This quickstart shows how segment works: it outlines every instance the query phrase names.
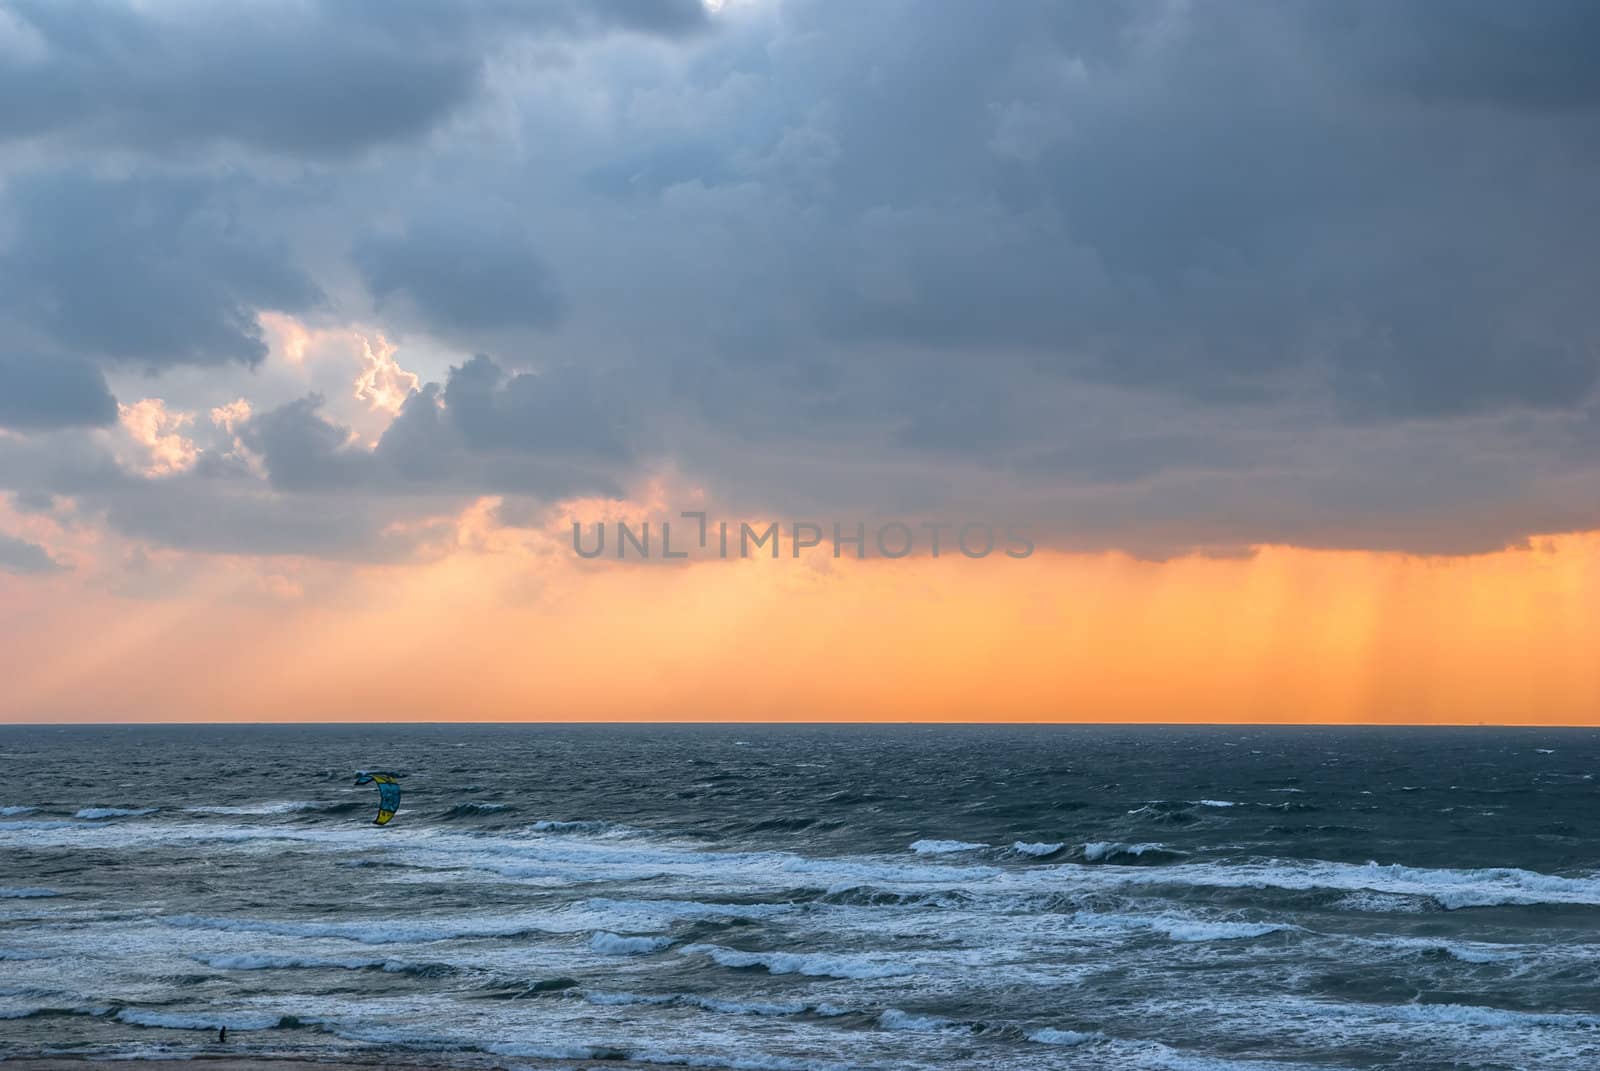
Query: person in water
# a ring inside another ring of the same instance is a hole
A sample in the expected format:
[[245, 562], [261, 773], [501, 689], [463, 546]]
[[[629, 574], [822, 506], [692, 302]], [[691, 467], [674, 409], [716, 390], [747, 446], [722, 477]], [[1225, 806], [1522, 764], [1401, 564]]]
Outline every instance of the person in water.
[[218, 1039], [219, 1043], [225, 1044], [227, 1039], [227, 1032], [226, 1027], [224, 1024], [219, 1030]]

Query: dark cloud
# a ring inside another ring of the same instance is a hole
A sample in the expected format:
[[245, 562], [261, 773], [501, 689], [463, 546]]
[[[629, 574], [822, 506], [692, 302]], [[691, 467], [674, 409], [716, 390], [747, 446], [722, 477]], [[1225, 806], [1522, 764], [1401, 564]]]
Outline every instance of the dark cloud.
[[[1188, 398], [1274, 401], [1284, 376], [1319, 377], [1347, 414], [1357, 417], [1447, 416], [1512, 406], [1574, 406], [1595, 386], [1600, 318], [1574, 279], [1593, 280], [1591, 249], [1600, 236], [1593, 120], [1581, 114], [1532, 123], [1523, 115], [1462, 108], [1456, 95], [1396, 108], [1379, 73], [1317, 39], [1322, 18], [1304, 8], [1095, 5], [1091, 13], [1022, 3], [1001, 10], [955, 7], [939, 19], [898, 18], [894, 52], [878, 61], [889, 4], [857, 16], [833, 4], [802, 4], [810, 29], [853, 25], [848, 42], [828, 31], [794, 40], [791, 76], [810, 80], [803, 106], [824, 116], [836, 154], [817, 216], [785, 258], [817, 261], [816, 321], [841, 339], [908, 343], [950, 350], [1029, 349], [1067, 375], [1180, 393]], [[1576, 54], [1559, 29], [1592, 38], [1591, 19], [1559, 5], [1547, 25], [1537, 4], [1503, 18], [1476, 18], [1484, 6], [1387, 5], [1420, 36], [1419, 53], [1433, 40], [1533, 71], [1544, 49]], [[1584, 94], [1588, 77], [1560, 60], [1541, 74], [1553, 93]], [[1479, 73], [1484, 94], [1514, 95], [1492, 64], [1455, 63], [1462, 80]]]
[[253, 185], [245, 181], [163, 178], [97, 179], [74, 171], [32, 174], [9, 183], [0, 206], [6, 226], [0, 233], [0, 309], [59, 347], [81, 355], [153, 368], [179, 364], [258, 363], [267, 353], [256, 317], [261, 309], [301, 312], [318, 304], [322, 295], [265, 222], [252, 213]]
[[[0, 327], [82, 379], [87, 407], [98, 366], [154, 367], [195, 412], [244, 394], [259, 404], [241, 440], [267, 464], [265, 487], [242, 458], [207, 448], [193, 473], [142, 482], [55, 431], [44, 446], [0, 440], [0, 487], [84, 497], [125, 530], [187, 546], [355, 547], [402, 522], [490, 493], [524, 522], [553, 495], [615, 491], [649, 471], [674, 470], [734, 508], [1031, 512], [1070, 547], [1236, 546], [1262, 540], [1413, 549], [1479, 550], [1588, 516], [1570, 497], [1593, 469], [1592, 440], [1568, 427], [1593, 409], [1600, 369], [1595, 249], [1600, 243], [1600, 155], [1592, 5], [1467, 2], [995, 4], [789, 0], [727, 7], [711, 35], [701, 5], [354, 2], [237, 9], [49, 5], [12, 3], [13, 31], [1, 132], [56, 135], [18, 150], [0, 221]], [[374, 446], [331, 365], [264, 400], [237, 373], [264, 353], [255, 315], [264, 308], [383, 327], [427, 378]], [[63, 408], [20, 394], [9, 403], [13, 426], [54, 427]], [[59, 162], [87, 146], [125, 164], [97, 179]], [[324, 529], [292, 514], [338, 500], [346, 512]], [[22, 383], [43, 367], [12, 362], [0, 374]], [[484, 85], [493, 104], [454, 126]]]
[[1304, 3], [1303, 7], [1317, 42], [1332, 62], [1388, 91], [1412, 94], [1421, 99], [1535, 112], [1562, 112], [1600, 108], [1600, 71], [1592, 60], [1600, 43], [1600, 9], [1585, 0], [1539, 0], [1535, 3], [1510, 4], [1487, 0], [1460, 0], [1447, 6], [1422, 3], [1394, 3], [1387, 0], [1353, 0], [1338, 4]]
[[461, 217], [415, 221], [399, 234], [369, 234], [356, 246], [355, 257], [368, 286], [384, 311], [410, 312], [433, 332], [449, 335], [522, 328], [541, 329], [552, 327], [560, 318], [565, 305], [542, 259], [512, 216], [495, 224]]
[[537, 373], [508, 374], [490, 358], [480, 355], [450, 372], [443, 395], [444, 408], [465, 442], [477, 450], [509, 450], [621, 461], [629, 458], [628, 399], [619, 389], [607, 390], [601, 375], [572, 366], [559, 366]]
[[70, 356], [42, 357], [0, 352], [0, 426], [18, 429], [30, 429], [109, 425], [117, 418], [117, 407], [100, 370], [88, 362]]
[[0, 571], [23, 575], [46, 574], [61, 571], [63, 567], [42, 547], [0, 532]]
[[263, 458], [273, 488], [288, 492], [340, 492], [387, 495], [432, 494], [473, 496], [506, 492], [547, 497], [578, 493], [613, 493], [619, 488], [615, 477], [631, 459], [637, 429], [629, 427], [621, 401], [608, 401], [594, 386], [594, 376], [572, 367], [509, 375], [490, 358], [481, 355], [450, 371], [445, 388], [431, 383], [412, 395], [372, 450], [352, 442], [351, 432], [322, 414], [323, 398], [313, 395], [254, 416], [240, 431], [241, 441]]
[[577, 38], [618, 29], [668, 35], [690, 33], [705, 26], [705, 12], [697, 0], [533, 0], [473, 0], [444, 7], [412, 0], [325, 0], [291, 5], [250, 1], [225, 8], [204, 4], [153, 6], [115, 0], [62, 4], [47, 0], [6, 0], [0, 9], [9, 19], [22, 56], [0, 68], [0, 139], [64, 133], [90, 143], [161, 150], [216, 142], [240, 144], [270, 151], [343, 156], [377, 143], [413, 137], [441, 122], [477, 94], [488, 54], [523, 32]]
[[370, 451], [350, 445], [350, 429], [336, 426], [319, 412], [324, 402], [322, 396], [312, 395], [255, 416], [240, 428], [241, 441], [264, 458], [273, 487], [282, 490], [297, 491], [357, 490], [371, 482], [375, 474]]

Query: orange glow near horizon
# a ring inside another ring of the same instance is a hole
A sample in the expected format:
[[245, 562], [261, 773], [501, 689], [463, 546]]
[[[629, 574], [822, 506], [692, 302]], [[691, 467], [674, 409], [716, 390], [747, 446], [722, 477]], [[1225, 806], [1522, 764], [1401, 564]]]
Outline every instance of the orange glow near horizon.
[[0, 577], [0, 596], [19, 609], [6, 614], [0, 641], [9, 652], [0, 721], [670, 720], [1311, 722], [1600, 724], [1600, 532], [1541, 538], [1531, 548], [1456, 559], [1266, 547], [1247, 559], [1192, 557], [1154, 564], [1116, 555], [1037, 553], [1031, 559], [858, 561], [828, 557], [683, 565], [580, 563], [567, 554], [498, 545], [490, 532], [476, 549], [409, 566], [341, 568], [336, 586], [304, 598], [293, 580], [267, 585], [250, 562], [159, 600], [114, 596], [68, 575], [26, 581]]

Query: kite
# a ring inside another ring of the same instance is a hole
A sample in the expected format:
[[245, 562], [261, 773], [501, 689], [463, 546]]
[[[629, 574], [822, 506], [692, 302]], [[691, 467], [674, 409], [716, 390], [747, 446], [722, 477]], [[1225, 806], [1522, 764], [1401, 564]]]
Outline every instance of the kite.
[[385, 825], [391, 820], [398, 809], [401, 796], [401, 789], [397, 774], [391, 772], [373, 771], [359, 771], [355, 785], [376, 784], [379, 790], [379, 810], [374, 821], [374, 825]]

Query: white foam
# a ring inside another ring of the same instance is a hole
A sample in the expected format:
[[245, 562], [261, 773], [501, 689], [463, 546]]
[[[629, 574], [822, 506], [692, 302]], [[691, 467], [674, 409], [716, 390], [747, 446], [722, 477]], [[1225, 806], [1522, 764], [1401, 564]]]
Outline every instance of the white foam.
[[1409, 1004], [1384, 1008], [1385, 1012], [1394, 1017], [1419, 1022], [1445, 1023], [1453, 1025], [1491, 1027], [1517, 1027], [1539, 1026], [1595, 1029], [1600, 1026], [1600, 1016], [1559, 1012], [1524, 1012], [1480, 1006], [1444, 1003], [1446, 1004]]
[[120, 817], [138, 817], [155, 813], [160, 809], [155, 807], [145, 808], [87, 807], [77, 811], [75, 817], [80, 819], [97, 820]]
[[1460, 870], [1371, 863], [1363, 865], [1314, 861], [1297, 863], [1275, 862], [1165, 869], [1167, 880], [1175, 878], [1196, 884], [1300, 890], [1320, 888], [1427, 897], [1445, 909], [1503, 905], [1558, 903], [1600, 905], [1600, 876], [1567, 877], [1511, 868]]
[[1059, 851], [1064, 847], [1064, 843], [1033, 842], [1033, 843], [1018, 841], [1012, 845], [1013, 851], [1030, 856], [1046, 856]]
[[524, 920], [462, 918], [426, 921], [334, 922], [307, 922], [180, 915], [161, 919], [167, 925], [181, 928], [253, 933], [265, 933], [283, 936], [340, 938], [366, 944], [429, 942], [463, 938], [506, 937], [532, 932], [564, 932], [560, 930], [543, 931], [541, 927]]
[[221, 970], [305, 969], [343, 969], [347, 970], [378, 969], [393, 973], [403, 972], [412, 968], [408, 965], [399, 961], [384, 959], [305, 957], [257, 953], [197, 955], [191, 957], [196, 961]]
[[707, 956], [719, 965], [732, 968], [760, 967], [775, 975], [794, 974], [815, 977], [831, 977], [853, 979], [867, 979], [891, 977], [910, 973], [910, 968], [902, 964], [883, 961], [882, 957], [848, 956], [819, 953], [751, 952], [707, 944], [692, 944], [679, 949], [682, 954]]
[[0, 887], [0, 899], [20, 899], [51, 898], [61, 895], [56, 890], [42, 887]]
[[1150, 852], [1167, 851], [1166, 846], [1160, 843], [1133, 843], [1100, 841], [1087, 843], [1082, 847], [1085, 861], [1097, 862], [1115, 855], [1129, 855], [1137, 857]]
[[183, 808], [184, 812], [192, 813], [237, 816], [264, 816], [324, 809], [336, 804], [322, 801], [287, 800], [244, 806], [204, 805], [191, 806]]
[[623, 936], [613, 933], [601, 931], [592, 935], [588, 946], [594, 951], [604, 955], [644, 955], [660, 951], [671, 944], [671, 939], [666, 937]]
[[1189, 921], [1159, 918], [1152, 921], [1152, 928], [1167, 935], [1172, 940], [1183, 942], [1203, 942], [1207, 941], [1249, 939], [1290, 930], [1295, 927], [1282, 924], [1260, 923]]
[[1426, 910], [1425, 898], [1407, 894], [1380, 893], [1361, 890], [1345, 894], [1333, 905], [1340, 910], [1380, 913], [1419, 913]]
[[137, 1026], [178, 1029], [216, 1031], [222, 1028], [241, 1031], [274, 1029], [281, 1021], [281, 1016], [269, 1014], [213, 1013], [171, 1013], [124, 1007], [116, 1016], [117, 1020]]
[[647, 995], [628, 992], [586, 991], [583, 998], [590, 1003], [603, 1006], [662, 1005], [674, 1003], [678, 998], [672, 995]]
[[893, 1008], [888, 1008], [879, 1015], [879, 1025], [887, 1030], [926, 1033], [969, 1032], [967, 1027], [945, 1018], [929, 1015], [917, 1015]]
[[1235, 801], [1206, 799], [1193, 801], [1196, 805], [1215, 808], [1231, 808], [1239, 805]]
[[1031, 1032], [1027, 1036], [1030, 1041], [1045, 1044], [1061, 1046], [1073, 1046], [1106, 1040], [1106, 1036], [1099, 1032], [1084, 1032], [1051, 1028], [1042, 1028]]
[[1227, 920], [1202, 919], [1166, 914], [1143, 915], [1078, 912], [1072, 917], [1075, 923], [1096, 928], [1157, 932], [1177, 942], [1194, 943], [1213, 941], [1252, 939], [1272, 933], [1294, 930], [1289, 924]]
[[1373, 939], [1371, 943], [1387, 947], [1413, 948], [1425, 952], [1442, 952], [1461, 963], [1482, 964], [1500, 962], [1517, 958], [1523, 951], [1520, 946], [1491, 944], [1483, 942], [1465, 942], [1385, 936]]
[[574, 834], [603, 832], [616, 828], [609, 823], [601, 821], [563, 820], [540, 820], [531, 824], [528, 828], [539, 833], [558, 833]]
[[846, 1014], [848, 1010], [826, 1003], [815, 1004], [802, 1001], [773, 1002], [769, 1001], [743, 1001], [689, 994], [642, 994], [630, 992], [586, 991], [583, 998], [589, 1003], [602, 1006], [622, 1006], [641, 1005], [652, 1006], [675, 1005], [693, 1007], [720, 1014], [771, 1017], [792, 1016], [810, 1012], [822, 1016], [835, 1016]]
[[709, 1011], [722, 1014], [774, 1017], [797, 1015], [809, 1011], [819, 1010], [814, 1006], [801, 1001], [783, 1002], [741, 1001], [699, 996], [686, 996], [680, 1002]]
[[927, 855], [935, 855], [974, 851], [986, 848], [987, 844], [954, 840], [928, 839], [920, 839], [910, 844], [910, 850], [918, 854]]

